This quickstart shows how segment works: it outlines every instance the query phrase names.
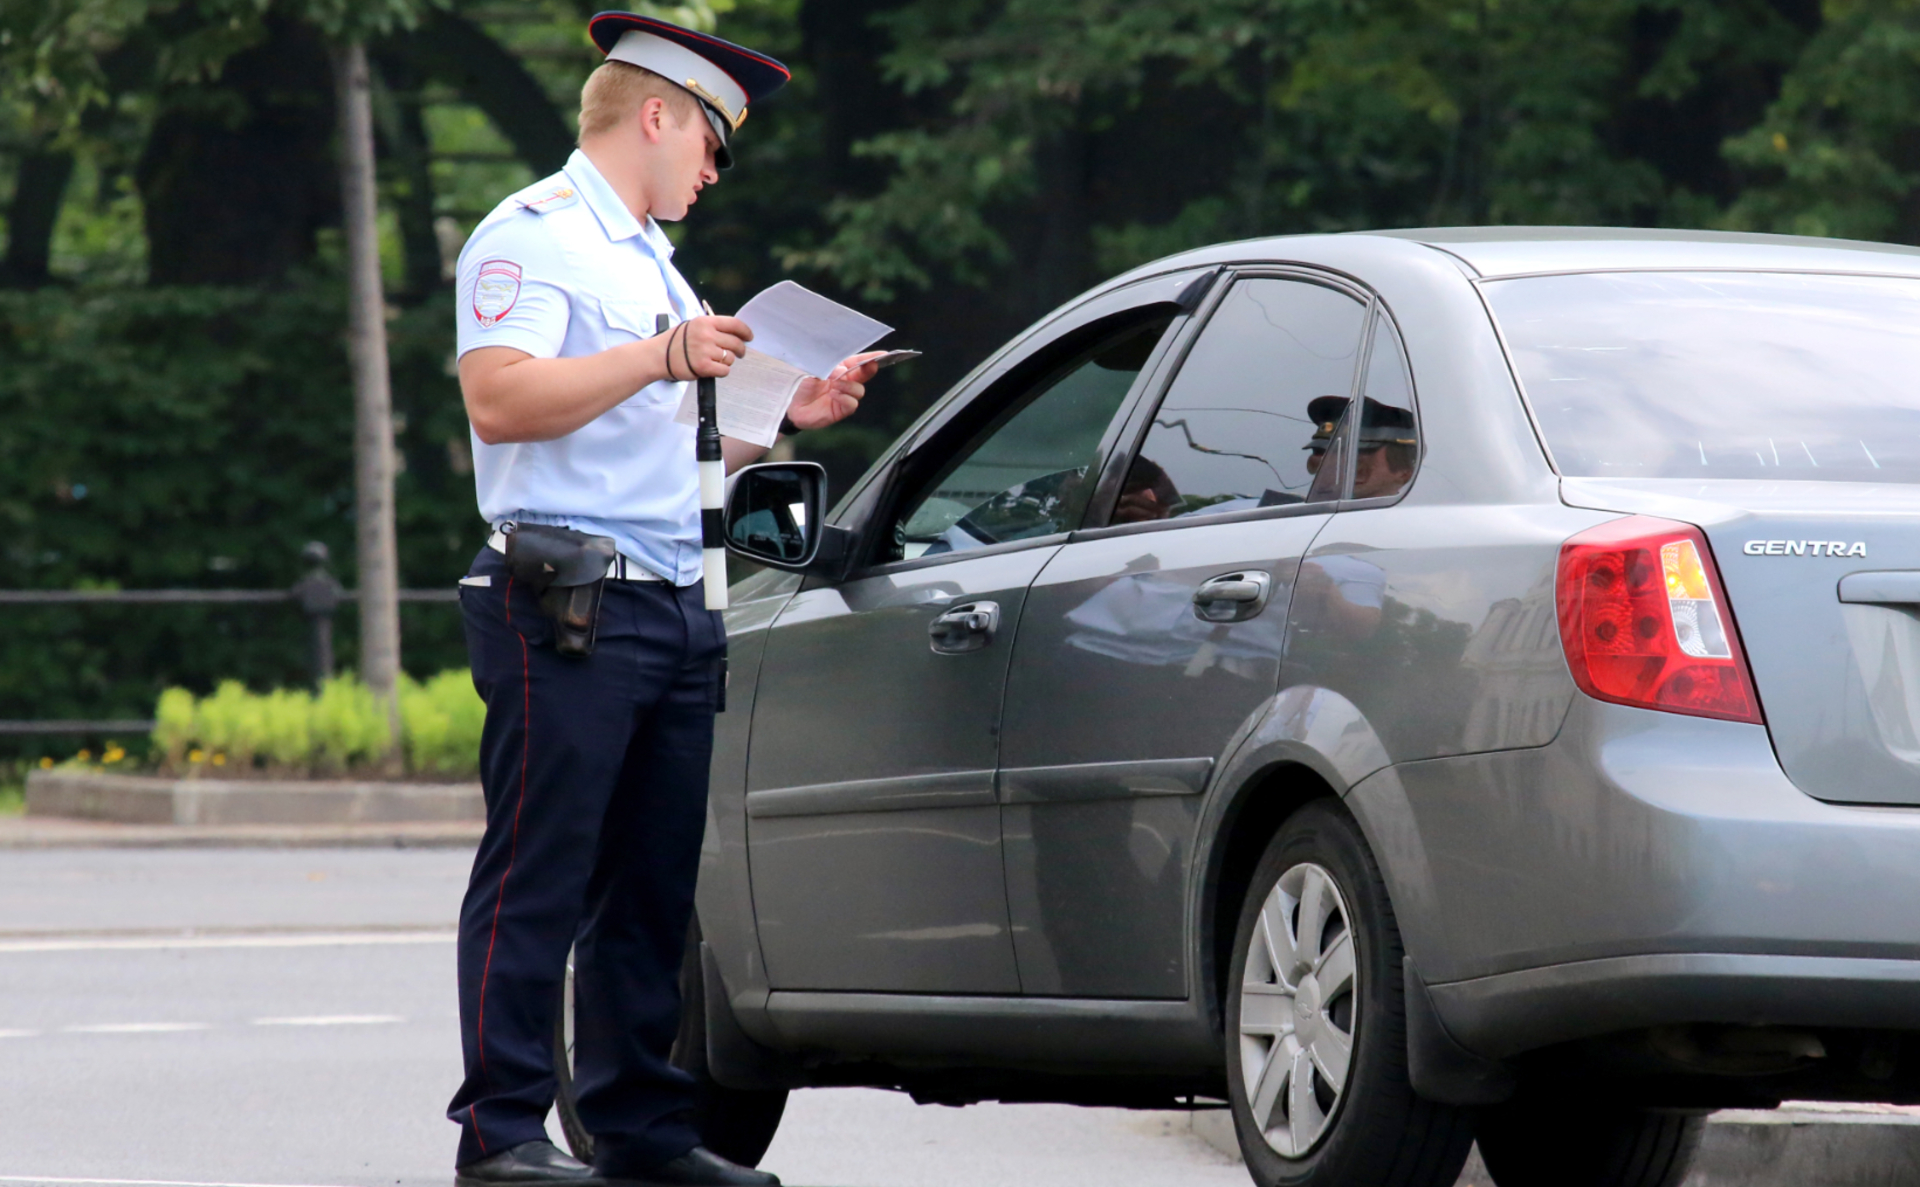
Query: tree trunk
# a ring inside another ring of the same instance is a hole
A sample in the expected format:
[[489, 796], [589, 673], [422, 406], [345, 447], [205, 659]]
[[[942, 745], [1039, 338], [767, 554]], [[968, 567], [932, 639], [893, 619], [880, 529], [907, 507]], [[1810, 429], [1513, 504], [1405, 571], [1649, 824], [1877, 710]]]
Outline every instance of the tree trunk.
[[[334, 50], [349, 299], [349, 349], [355, 396], [356, 521], [361, 675], [388, 713], [392, 740], [398, 742], [399, 724], [396, 690], [399, 667], [399, 631], [394, 500], [394, 439], [385, 326], [385, 306], [377, 239], [374, 147], [368, 63], [364, 45], [356, 42]], [[389, 764], [398, 759], [396, 747], [389, 750]]]
[[50, 251], [53, 232], [74, 166], [73, 155], [63, 152], [35, 151], [24, 154], [17, 172], [15, 193], [8, 211], [9, 242], [4, 262], [0, 264], [0, 284], [10, 287], [36, 288], [50, 283]]
[[443, 285], [441, 249], [435, 229], [434, 194], [429, 156], [430, 144], [422, 113], [421, 79], [408, 56], [377, 51], [372, 55], [373, 109], [379, 143], [386, 149], [387, 162], [394, 172], [389, 175], [389, 194], [395, 208], [403, 251], [404, 280], [400, 290], [405, 304], [416, 305], [439, 294]]
[[157, 111], [135, 172], [145, 222], [151, 282], [156, 285], [276, 285], [314, 255], [318, 230], [338, 225], [338, 180], [329, 168], [329, 143], [341, 123], [333, 108], [327, 45], [309, 25], [272, 16], [265, 23], [265, 40], [228, 58], [214, 80], [168, 83], [152, 93]]
[[574, 148], [574, 135], [566, 119], [522, 60], [484, 31], [479, 25], [452, 12], [430, 8], [420, 28], [384, 43], [392, 53], [410, 56], [421, 74], [454, 86], [465, 101], [477, 105], [513, 147], [517, 156], [539, 176], [559, 170]]

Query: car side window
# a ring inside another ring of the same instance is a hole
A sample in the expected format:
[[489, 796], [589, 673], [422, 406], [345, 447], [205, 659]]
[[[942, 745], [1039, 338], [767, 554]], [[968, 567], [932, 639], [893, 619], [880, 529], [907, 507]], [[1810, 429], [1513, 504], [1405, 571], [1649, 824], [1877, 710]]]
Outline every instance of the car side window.
[[1259, 277], [1238, 280], [1207, 322], [1158, 409], [1122, 489], [1110, 522], [1133, 523], [1340, 498], [1343, 474], [1331, 446], [1351, 399], [1367, 306], [1340, 290], [1303, 280]]
[[1410, 374], [1401, 340], [1391, 322], [1384, 315], [1376, 318], [1364, 385], [1363, 409], [1359, 426], [1351, 498], [1358, 499], [1388, 497], [1399, 494], [1411, 483], [1419, 456], [1419, 442]]
[[1098, 476], [1099, 444], [1144, 365], [1178, 311], [1169, 307], [1134, 320], [1066, 358], [1017, 395], [980, 431], [902, 499], [893, 520], [891, 547], [881, 560], [908, 560], [1068, 531], [1077, 527]]

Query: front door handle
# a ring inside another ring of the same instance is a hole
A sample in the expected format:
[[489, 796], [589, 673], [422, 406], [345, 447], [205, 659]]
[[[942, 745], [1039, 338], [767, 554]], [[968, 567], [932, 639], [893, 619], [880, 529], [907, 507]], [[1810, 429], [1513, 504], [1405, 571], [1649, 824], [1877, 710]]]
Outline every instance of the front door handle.
[[1271, 576], [1268, 572], [1253, 570], [1220, 575], [1203, 582], [1195, 591], [1192, 599], [1196, 615], [1205, 621], [1219, 623], [1244, 621], [1258, 615], [1266, 606], [1271, 589]]
[[960, 654], [979, 650], [987, 646], [997, 631], [1000, 619], [1000, 608], [994, 601], [976, 601], [953, 607], [932, 620], [929, 629], [932, 651], [944, 654]]

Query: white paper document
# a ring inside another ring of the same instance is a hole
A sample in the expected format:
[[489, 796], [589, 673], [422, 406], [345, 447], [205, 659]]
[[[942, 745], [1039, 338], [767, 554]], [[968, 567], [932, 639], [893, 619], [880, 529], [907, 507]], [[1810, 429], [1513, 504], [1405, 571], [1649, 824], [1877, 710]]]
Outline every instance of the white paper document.
[[889, 326], [787, 280], [774, 284], [749, 300], [735, 315], [754, 331], [748, 351], [758, 351], [789, 363], [812, 376], [824, 378], [844, 359], [865, 349], [892, 330]]
[[[736, 315], [754, 331], [746, 353], [732, 364], [729, 375], [717, 381], [716, 397], [719, 428], [722, 435], [766, 447], [776, 442], [780, 423], [799, 385], [808, 377], [826, 378], [841, 361], [860, 352], [893, 328], [787, 280], [756, 294]], [[689, 383], [675, 417], [677, 424], [697, 424], [696, 384]], [[917, 355], [917, 351], [894, 351], [880, 359], [882, 367]]]
[[[730, 374], [716, 381], [716, 406], [719, 430], [723, 436], [770, 447], [777, 439], [779, 427], [800, 383], [810, 377], [798, 368], [751, 348], [731, 365]], [[698, 423], [696, 385], [690, 383], [675, 416], [676, 422], [692, 426]]]

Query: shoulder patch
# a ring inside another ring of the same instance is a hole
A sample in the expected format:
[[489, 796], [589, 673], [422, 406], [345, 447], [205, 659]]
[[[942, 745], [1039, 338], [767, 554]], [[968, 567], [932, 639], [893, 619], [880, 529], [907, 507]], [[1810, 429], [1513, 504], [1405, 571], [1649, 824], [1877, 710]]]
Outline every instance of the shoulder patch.
[[514, 306], [521, 291], [522, 269], [517, 263], [503, 259], [489, 259], [480, 264], [472, 301], [473, 312], [480, 327], [489, 328], [499, 322]]
[[572, 206], [579, 201], [579, 194], [576, 188], [569, 184], [563, 184], [516, 199], [521, 209], [527, 209], [543, 215]]

